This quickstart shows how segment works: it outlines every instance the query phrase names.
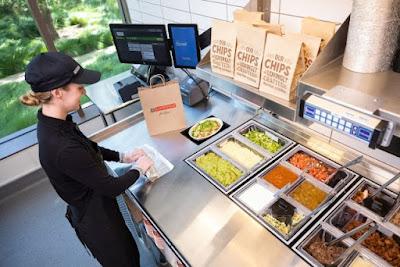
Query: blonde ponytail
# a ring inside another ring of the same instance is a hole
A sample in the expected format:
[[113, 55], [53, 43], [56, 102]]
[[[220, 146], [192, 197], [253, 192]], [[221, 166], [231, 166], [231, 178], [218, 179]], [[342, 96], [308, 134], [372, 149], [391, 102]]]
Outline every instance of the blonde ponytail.
[[28, 91], [28, 92], [20, 97], [20, 102], [25, 105], [30, 106], [38, 106], [47, 103], [51, 100], [52, 94], [51, 96], [51, 92], [40, 92], [36, 93], [32, 91]]

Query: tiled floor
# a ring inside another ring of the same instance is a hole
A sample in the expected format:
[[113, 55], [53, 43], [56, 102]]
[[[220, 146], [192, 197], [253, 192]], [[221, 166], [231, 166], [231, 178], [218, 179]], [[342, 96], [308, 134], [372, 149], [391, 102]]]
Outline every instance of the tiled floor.
[[[46, 177], [31, 186], [0, 201], [0, 266], [38, 266], [42, 267], [51, 266], [82, 266], [86, 267], [95, 266], [100, 266], [97, 261], [88, 255], [64, 216], [65, 212], [65, 203], [60, 199], [51, 186], [51, 185]], [[141, 266], [150, 267], [156, 266], [152, 257], [146, 249], [141, 249]]]

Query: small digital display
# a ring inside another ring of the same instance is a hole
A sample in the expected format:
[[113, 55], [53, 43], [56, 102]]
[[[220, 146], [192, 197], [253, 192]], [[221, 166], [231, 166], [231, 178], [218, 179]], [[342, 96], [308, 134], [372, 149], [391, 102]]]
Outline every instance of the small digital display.
[[196, 24], [168, 24], [168, 28], [169, 36], [171, 40], [173, 58], [174, 62], [174, 66], [178, 68], [196, 68], [197, 65], [200, 59], [200, 51], [198, 41], [198, 30]]

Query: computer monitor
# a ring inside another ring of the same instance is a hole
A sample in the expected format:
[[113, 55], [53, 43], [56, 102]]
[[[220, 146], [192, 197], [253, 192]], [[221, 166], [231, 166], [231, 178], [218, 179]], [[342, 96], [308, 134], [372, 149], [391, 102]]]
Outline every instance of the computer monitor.
[[172, 66], [165, 26], [166, 25], [150, 24], [110, 24], [110, 28], [119, 59], [121, 63], [141, 64], [163, 66]]
[[171, 41], [171, 47], [174, 63], [175, 68], [196, 68], [196, 66], [200, 60], [200, 51], [198, 37], [198, 29], [196, 24], [168, 24], [169, 37]]

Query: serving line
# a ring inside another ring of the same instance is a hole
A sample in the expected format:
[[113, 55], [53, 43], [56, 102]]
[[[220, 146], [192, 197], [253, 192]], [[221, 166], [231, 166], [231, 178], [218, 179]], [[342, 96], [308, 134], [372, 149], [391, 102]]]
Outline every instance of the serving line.
[[355, 158], [357, 154], [340, 145], [328, 144], [325, 139], [318, 137], [310, 131], [283, 120], [273, 117], [265, 112], [255, 116], [256, 110], [248, 107], [239, 101], [225, 96], [219, 93], [215, 93], [208, 102], [200, 104], [193, 108], [185, 106], [185, 113], [188, 126], [211, 115], [215, 116], [230, 124], [230, 127], [222, 131], [200, 145], [195, 144], [177, 131], [157, 136], [149, 136], [142, 112], [133, 115], [93, 135], [92, 139], [105, 147], [121, 151], [125, 151], [144, 144], [148, 144], [155, 148], [175, 166], [172, 171], [154, 183], [146, 186], [138, 195], [127, 192], [130, 198], [160, 230], [162, 235], [182, 258], [189, 264], [193, 266], [257, 266], [272, 263], [276, 266], [307, 266], [304, 261], [288, 247], [251, 217], [243, 210], [186, 163], [185, 159], [218, 140], [240, 126], [253, 119], [273, 130], [339, 163], [344, 163], [351, 159]]
[[103, 146], [121, 151], [125, 151], [144, 144], [148, 144], [154, 147], [175, 166], [173, 171], [143, 189], [142, 193], [134, 196], [129, 193], [130, 198], [139, 204], [148, 217], [154, 222], [172, 245], [185, 259], [191, 266], [257, 266], [265, 262], [272, 262], [277, 266], [306, 266], [305, 262], [298, 256], [250, 217], [246, 213], [187, 164], [184, 159], [188, 157], [252, 118], [255, 112], [232, 99], [216, 93], [207, 103], [202, 103], [195, 108], [185, 107], [187, 125], [191, 125], [204, 118], [213, 115], [229, 123], [230, 127], [200, 145], [196, 145], [178, 132], [174, 132], [152, 137], [148, 134], [145, 122], [142, 114], [138, 113], [95, 134], [92, 138]]

